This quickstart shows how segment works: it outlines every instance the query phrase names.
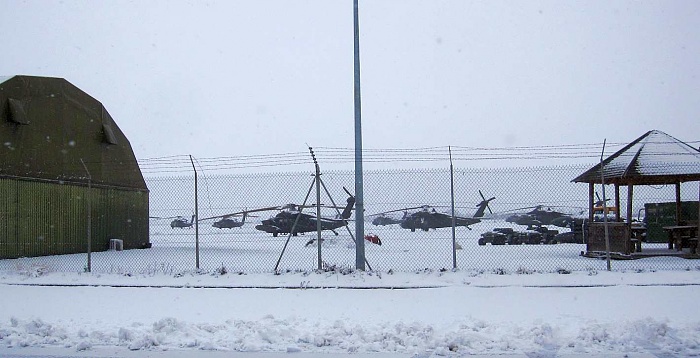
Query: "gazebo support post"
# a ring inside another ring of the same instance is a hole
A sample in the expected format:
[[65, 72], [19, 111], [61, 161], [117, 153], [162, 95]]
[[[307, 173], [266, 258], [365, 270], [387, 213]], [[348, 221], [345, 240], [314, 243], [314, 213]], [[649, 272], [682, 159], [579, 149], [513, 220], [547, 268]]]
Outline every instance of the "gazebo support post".
[[593, 221], [594, 215], [593, 211], [594, 201], [594, 183], [592, 182], [590, 183], [589, 184], [589, 204], [588, 202], [589, 219], [588, 217], [589, 223]]
[[635, 236], [632, 230], [633, 204], [633, 185], [628, 183], [627, 188], [627, 201], [626, 216], [627, 226], [629, 227], [630, 239], [634, 238], [636, 241], [631, 241], [634, 245], [631, 251], [634, 252], [641, 252], [641, 237], [635, 237]]
[[626, 219], [628, 224], [631, 225], [633, 218], [633, 211], [632, 213], [633, 207], [633, 185], [628, 183], [627, 188], [627, 214]]
[[676, 225], [681, 225], [681, 197], [680, 186], [681, 188], [680, 182], [677, 182], [675, 186], [676, 198]]
[[[614, 184], [615, 192], [615, 205], [616, 211], [615, 216], [616, 222], [621, 222], [620, 210], [620, 188], [619, 184]], [[605, 204], [603, 205], [605, 214], [607, 214], [606, 206]]]

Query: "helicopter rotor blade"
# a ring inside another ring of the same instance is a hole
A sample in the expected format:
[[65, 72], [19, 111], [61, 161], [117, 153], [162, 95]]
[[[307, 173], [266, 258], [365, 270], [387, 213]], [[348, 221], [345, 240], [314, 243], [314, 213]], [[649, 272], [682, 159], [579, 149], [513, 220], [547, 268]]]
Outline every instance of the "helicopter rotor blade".
[[177, 216], [165, 217], [161, 217], [149, 216], [149, 219], [159, 219], [157, 220], [164, 219], [173, 219], [183, 217], [185, 216]]
[[[247, 213], [239, 214], [241, 213], [235, 213], [237, 214], [232, 214], [224, 215], [216, 217], [212, 217], [208, 218], [200, 219], [200, 221], [205, 220], [218, 218], [225, 219], [233, 217], [243, 216], [243, 215]], [[253, 217], [257, 217], [259, 216], [251, 215], [247, 215], [248, 218]]]
[[[245, 210], [237, 212], [203, 218], [197, 221], [200, 221], [223, 218], [227, 217], [238, 216], [248, 213], [260, 212], [265, 211], [279, 211], [293, 208], [299, 210], [306, 208], [314, 208], [318, 205], [314, 204], [306, 205], [288, 204], [283, 205], [267, 207], [255, 209]], [[345, 207], [334, 206], [332, 205], [321, 204], [320, 207], [325, 208], [345, 209]], [[256, 216], [249, 216], [250, 217], [258, 217]], [[351, 210], [355, 210], [354, 208]]]
[[355, 196], [351, 194], [347, 188], [343, 186], [343, 190], [351, 197], [353, 197]]
[[523, 207], [519, 208], [511, 209], [497, 212], [497, 214], [501, 214], [517, 212], [519, 211], [531, 209], [535, 209], [539, 207], [543, 207], [541, 205], [537, 205], [535, 206]]
[[482, 201], [486, 201], [486, 199], [481, 190], [479, 189], [478, 191], [482, 199]]
[[[221, 215], [209, 217], [197, 220], [200, 221], [229, 217], [242, 215], [245, 214], [255, 212], [267, 211], [274, 210], [281, 210], [281, 207], [277, 206], [273, 207], [269, 207], [249, 210], [247, 210]], [[256, 217], [254, 216], [248, 216], [251, 217]]]
[[379, 215], [396, 212], [420, 209], [426, 206], [424, 204], [423, 206], [411, 207], [399, 209], [392, 210], [374, 214], [368, 215], [369, 216], [374, 216]]
[[[341, 209], [345, 209], [345, 207], [336, 206], [324, 204], [317, 205], [322, 208]], [[318, 206], [315, 204], [310, 204], [308, 205], [299, 205], [296, 207], [301, 208], [314, 208]], [[355, 210], [354, 208], [351, 210]]]

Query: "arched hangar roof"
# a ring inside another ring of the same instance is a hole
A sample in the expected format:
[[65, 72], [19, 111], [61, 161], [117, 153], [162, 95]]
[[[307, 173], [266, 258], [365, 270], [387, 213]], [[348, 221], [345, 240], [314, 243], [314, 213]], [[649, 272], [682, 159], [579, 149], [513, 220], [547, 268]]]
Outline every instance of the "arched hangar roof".
[[55, 181], [86, 182], [89, 176], [93, 184], [143, 190], [147, 188], [128, 140], [109, 113], [101, 103], [66, 80], [61, 78], [16, 75], [8, 77], [0, 77], [0, 177], [9, 177]]

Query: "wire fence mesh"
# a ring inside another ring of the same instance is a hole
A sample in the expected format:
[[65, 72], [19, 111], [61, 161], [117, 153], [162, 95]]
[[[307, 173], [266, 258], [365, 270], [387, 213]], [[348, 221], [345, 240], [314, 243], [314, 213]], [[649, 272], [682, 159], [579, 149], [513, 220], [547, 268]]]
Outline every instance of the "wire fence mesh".
[[[590, 166], [565, 166], [475, 169], [457, 169], [453, 171], [456, 226], [453, 239], [451, 224], [451, 173], [449, 169], [394, 170], [368, 171], [364, 173], [364, 207], [365, 233], [379, 239], [364, 241], [368, 268], [381, 271], [460, 270], [501, 273], [555, 272], [606, 269], [606, 261], [582, 256], [587, 246], [578, 239], [554, 239], [556, 234], [570, 233], [573, 227], [548, 225], [538, 234], [533, 234], [535, 226], [514, 222], [513, 215], [525, 213], [538, 206], [544, 211], [575, 217], [588, 217], [588, 185], [570, 181]], [[286, 231], [272, 232], [264, 221], [276, 217], [286, 204], [307, 205], [300, 212], [315, 215], [317, 202], [313, 173], [307, 172], [218, 175], [197, 174], [197, 187], [194, 171], [190, 175], [146, 178], [149, 191], [150, 249], [93, 251], [90, 258], [92, 272], [132, 274], [164, 273], [175, 274], [192, 270], [247, 273], [316, 270], [320, 262], [323, 269], [352, 269], [355, 265], [355, 222], [360, 214], [355, 212], [348, 221], [332, 230], [323, 230], [320, 249], [315, 230], [290, 234]], [[354, 192], [354, 171], [329, 171], [321, 174], [321, 215], [327, 223], [336, 223], [348, 196], [344, 189]], [[57, 271], [83, 271], [87, 265], [85, 253], [1, 260], [1, 270], [43, 269]], [[683, 270], [700, 267], [696, 261], [675, 257], [652, 257], [643, 259], [613, 261], [613, 270]], [[676, 186], [639, 186], [634, 191], [633, 219], [644, 221], [644, 204], [675, 201]], [[425, 216], [412, 230], [406, 219], [420, 212], [449, 219], [449, 224], [438, 228], [427, 227]], [[682, 201], [697, 202], [697, 183], [681, 184]], [[667, 247], [665, 232], [648, 238], [643, 245], [647, 249]], [[519, 240], [502, 242], [492, 241], [496, 231], [520, 233]], [[492, 197], [483, 217], [474, 217], [478, 204]], [[619, 192], [622, 209], [626, 207], [627, 198], [624, 190]], [[382, 226], [379, 218], [394, 222]], [[607, 188], [609, 199], [615, 190]], [[536, 240], [527, 242], [534, 235]]]

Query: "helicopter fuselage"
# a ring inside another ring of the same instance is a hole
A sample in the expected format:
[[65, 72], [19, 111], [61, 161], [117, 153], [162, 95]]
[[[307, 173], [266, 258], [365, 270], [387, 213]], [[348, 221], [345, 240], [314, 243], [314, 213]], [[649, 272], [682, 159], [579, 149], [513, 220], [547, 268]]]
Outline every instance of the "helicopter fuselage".
[[171, 228], [189, 228], [193, 226], [195, 216], [193, 215], [191, 220], [189, 221], [183, 217], [179, 217], [172, 221], [171, 224]]
[[[261, 224], [256, 226], [256, 229], [269, 233], [276, 237], [280, 234], [287, 234], [291, 233], [294, 236], [308, 232], [317, 232], [317, 217], [313, 215], [297, 212], [291, 212], [283, 211], [269, 219], [263, 220]], [[347, 225], [347, 221], [340, 219], [321, 218], [321, 230], [334, 230]], [[297, 221], [297, 215], [299, 217]], [[294, 224], [296, 220], [296, 226]]]
[[[444, 213], [425, 211], [420, 211], [407, 216], [400, 222], [400, 226], [405, 229], [409, 229], [412, 231], [419, 229], [425, 231], [432, 229], [450, 227], [452, 226], [452, 217], [449, 215]], [[480, 219], [474, 218], [455, 217], [455, 226], [468, 226], [480, 222]]]
[[242, 227], [245, 223], [247, 215], [248, 215], [246, 211], [243, 214], [242, 220], [240, 221], [231, 217], [232, 216], [224, 216], [219, 220], [214, 222], [211, 226], [222, 229], [223, 228], [231, 228]]
[[320, 219], [320, 230], [331, 230], [337, 235], [339, 234], [333, 230], [348, 225], [347, 219], [351, 216], [352, 208], [355, 204], [355, 200], [354, 196], [350, 196], [344, 209], [339, 218], [318, 218], [314, 215], [303, 213], [297, 210], [283, 210], [270, 219], [263, 220], [260, 225], [254, 227], [258, 230], [270, 233], [275, 237], [281, 234], [290, 234], [294, 236], [308, 232], [316, 232], [318, 228], [317, 224]]
[[399, 224], [403, 221], [402, 220], [389, 217], [385, 216], [379, 216], [372, 220], [372, 224], [375, 225], [379, 226], [383, 226], [395, 224]]
[[[452, 216], [448, 214], [437, 212], [433, 207], [432, 209], [428, 206], [424, 206], [422, 210], [411, 214], [405, 214], [400, 224], [403, 229], [409, 229], [413, 232], [419, 229], [425, 231], [431, 229], [452, 227]], [[454, 217], [455, 226], [463, 226], [469, 228], [469, 226], [480, 222], [488, 205], [495, 197], [489, 199], [485, 199], [476, 206], [478, 208], [473, 217]]]
[[227, 218], [225, 218], [220, 220], [213, 223], [212, 226], [218, 228], [233, 228], [242, 227], [244, 223], [240, 221], [233, 219]]
[[512, 215], [505, 219], [508, 222], [512, 222], [519, 225], [554, 225], [561, 226], [561, 223], [567, 224], [574, 217], [560, 212], [549, 210], [544, 210], [538, 206], [538, 207], [528, 213]]

